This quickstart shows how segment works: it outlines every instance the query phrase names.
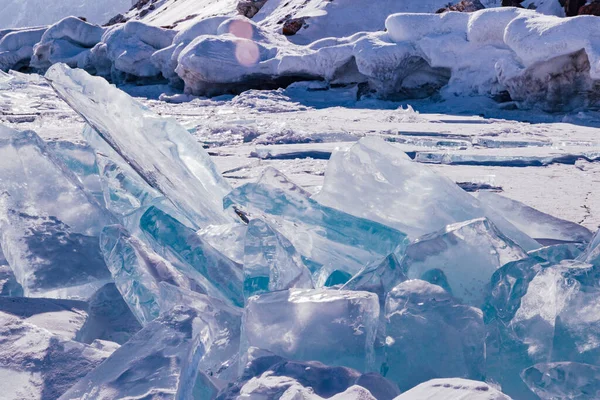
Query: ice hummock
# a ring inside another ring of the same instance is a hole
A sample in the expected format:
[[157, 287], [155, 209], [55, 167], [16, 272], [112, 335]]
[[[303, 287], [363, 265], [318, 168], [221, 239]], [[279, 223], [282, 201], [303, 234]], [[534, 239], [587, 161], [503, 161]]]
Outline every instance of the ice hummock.
[[89, 398], [108, 400], [119, 398], [139, 398], [150, 395], [157, 398], [166, 399], [188, 398], [195, 389], [207, 393], [213, 393], [217, 391], [204, 374], [197, 374], [199, 360], [205, 351], [199, 340], [199, 328], [195, 323], [198, 312], [189, 307], [178, 306], [148, 324], [125, 344], [119, 348], [104, 362], [79, 381], [60, 397], [61, 400]]
[[492, 220], [502, 232], [527, 250], [539, 248], [539, 244], [500, 217], [487, 213], [475, 198], [464, 191], [449, 179], [436, 173], [426, 166], [412, 161], [404, 152], [376, 137], [364, 137], [347, 150], [335, 150], [327, 166], [323, 188], [313, 198], [321, 204], [336, 208], [358, 217], [365, 218], [385, 224], [406, 233], [413, 239], [440, 229], [449, 224], [486, 216]]
[[290, 241], [261, 219], [254, 219], [249, 222], [245, 240], [244, 271], [244, 296], [247, 298], [253, 295], [268, 292], [283, 290], [293, 288], [310, 289], [314, 288], [310, 272]]
[[55, 297], [85, 299], [110, 280], [110, 274], [102, 258], [98, 242], [98, 237], [103, 226], [112, 221], [112, 216], [97, 203], [95, 199], [84, 190], [78, 180], [70, 171], [47, 147], [41, 138], [31, 131], [21, 132], [0, 126], [0, 168], [2, 172], [0, 204], [0, 225], [2, 249], [19, 283], [28, 297]]
[[485, 330], [481, 310], [458, 303], [450, 294], [440, 287], [421, 280], [410, 280], [400, 284], [388, 293], [385, 306], [386, 334], [386, 359], [382, 369], [388, 379], [392, 380], [404, 391], [431, 379], [459, 377], [482, 381], [485, 376]]
[[[333, 208], [324, 206], [309, 198], [282, 174], [275, 174], [267, 170], [256, 183], [247, 183], [235, 189], [224, 198], [224, 206], [228, 208], [240, 207], [253, 218], [261, 217], [287, 238], [304, 258], [305, 263], [314, 275], [323, 268], [331, 270], [341, 270], [352, 275], [358, 272], [366, 265], [391, 253], [397, 253], [401, 255], [408, 241], [404, 233], [376, 222], [356, 217]], [[271, 180], [273, 174], [277, 178]]]
[[304, 361], [317, 361], [334, 366], [345, 366], [365, 372], [374, 370], [374, 341], [379, 319], [379, 304], [376, 295], [368, 292], [320, 289], [291, 289], [286, 291], [272, 292], [250, 297], [244, 311], [243, 324], [242, 354], [250, 347], [258, 347], [285, 358]]
[[230, 191], [230, 186], [218, 172], [213, 162], [207, 153], [182, 126], [172, 119], [161, 118], [123, 92], [110, 85], [107, 81], [99, 77], [92, 77], [84, 71], [71, 69], [63, 64], [55, 64], [48, 71], [46, 75], [57, 93], [93, 127], [99, 134], [144, 180], [148, 185], [162, 193], [199, 228], [211, 224], [222, 224], [235, 221], [235, 217], [223, 211], [221, 198]]
[[527, 253], [504, 235], [488, 220], [484, 218], [481, 218], [449, 225], [440, 231], [423, 236], [409, 245], [402, 263], [408, 278], [425, 280], [431, 283], [438, 284], [463, 303], [478, 307], [482, 306], [492, 276], [498, 268], [510, 262], [519, 260], [527, 257]]

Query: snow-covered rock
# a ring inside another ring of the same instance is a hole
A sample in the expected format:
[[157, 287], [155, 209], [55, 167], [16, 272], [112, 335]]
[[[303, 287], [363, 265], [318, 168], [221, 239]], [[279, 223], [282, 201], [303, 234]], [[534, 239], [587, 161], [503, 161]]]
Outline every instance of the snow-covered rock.
[[48, 28], [42, 36], [40, 41], [35, 45], [30, 65], [34, 68], [44, 70], [48, 68], [54, 63], [63, 62], [74, 68], [93, 69], [90, 50], [102, 39], [105, 29], [98, 26], [90, 24], [78, 18], [72, 17], [67, 17]]
[[33, 54], [33, 49], [36, 43], [40, 41], [47, 27], [33, 28], [12, 31], [0, 38], [0, 70], [7, 71], [10, 69], [17, 70], [29, 67], [30, 60]]

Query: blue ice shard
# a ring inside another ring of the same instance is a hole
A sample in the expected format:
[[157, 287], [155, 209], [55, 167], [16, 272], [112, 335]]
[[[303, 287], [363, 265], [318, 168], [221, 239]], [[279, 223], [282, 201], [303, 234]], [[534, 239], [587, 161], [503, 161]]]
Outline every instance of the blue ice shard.
[[243, 335], [241, 353], [245, 354], [249, 347], [257, 347], [271, 352], [279, 356], [291, 359], [305, 361], [311, 360], [334, 366], [345, 366], [362, 371], [372, 371], [374, 367], [374, 343], [379, 317], [379, 304], [376, 295], [370, 292], [323, 289], [292, 289], [285, 291], [272, 292], [250, 297], [244, 311], [243, 324]]
[[506, 263], [528, 257], [527, 253], [512, 241], [501, 233], [492, 223], [485, 218], [480, 218], [474, 220], [453, 224], [440, 231], [419, 238], [407, 248], [403, 264], [408, 278], [426, 280], [444, 287], [455, 297], [465, 304], [479, 307], [483, 304], [490, 280], [495, 271]]
[[391, 253], [402, 254], [408, 242], [404, 233], [376, 222], [356, 217], [329, 207], [323, 206], [292, 187], [287, 179], [282, 179], [281, 173], [278, 180], [260, 178], [257, 183], [249, 183], [235, 189], [224, 198], [225, 208], [241, 208], [253, 218], [261, 217], [289, 240], [300, 254], [305, 258], [305, 262], [313, 274], [323, 267], [333, 270], [341, 270], [353, 275], [359, 271], [366, 265]]
[[84, 190], [77, 178], [68, 169], [47, 147], [43, 140], [33, 132], [20, 132], [0, 126], [0, 239], [4, 254], [26, 296], [31, 297], [49, 297], [85, 299], [110, 280], [110, 274], [104, 263], [98, 244], [98, 236], [105, 225], [113, 222], [112, 216], [89, 194]]
[[173, 120], [160, 117], [141, 104], [100, 77], [92, 77], [83, 70], [71, 69], [64, 64], [55, 64], [48, 70], [46, 77], [51, 83], [56, 92], [96, 130], [105, 142], [129, 164], [146, 183], [172, 201], [174, 205], [199, 227], [214, 224], [222, 224], [236, 221], [235, 216], [224, 212], [222, 205], [222, 197], [230, 191], [230, 186], [220, 174], [208, 154], [186, 129]]
[[386, 360], [382, 370], [387, 378], [393, 381], [404, 391], [430, 379], [444, 377], [459, 377], [483, 381], [485, 370], [485, 330], [481, 310], [458, 303], [449, 293], [440, 287], [421, 280], [409, 280], [398, 285], [387, 295], [385, 312], [386, 328]]
[[541, 247], [540, 245], [496, 213], [491, 213], [475, 198], [460, 188], [448, 178], [437, 173], [425, 165], [413, 161], [402, 151], [378, 137], [368, 136], [359, 141], [350, 148], [337, 150], [333, 153], [327, 167], [323, 189], [312, 197], [321, 204], [341, 210], [358, 217], [365, 218], [393, 227], [408, 234], [412, 239], [441, 229], [447, 225], [486, 216], [507, 236], [528, 251]]
[[140, 219], [140, 229], [154, 248], [158, 250], [162, 256], [171, 261], [173, 255], [177, 257], [177, 261], [182, 262], [190, 266], [204, 277], [220, 293], [208, 292], [211, 296], [219, 298], [238, 306], [243, 306], [244, 302], [242, 285], [243, 277], [242, 266], [229, 259], [204, 241], [194, 230], [189, 228], [173, 217], [157, 207], [150, 206]]
[[80, 380], [64, 394], [59, 400], [92, 399], [102, 400], [132, 398], [179, 399], [190, 399], [190, 393], [199, 392], [215, 394], [216, 389], [204, 374], [198, 374], [198, 362], [205, 353], [200, 339], [201, 333], [195, 324], [198, 312], [189, 307], [177, 306], [169, 312], [150, 322], [126, 343], [115, 351], [110, 357]]
[[535, 394], [541, 399], [592, 399], [597, 398], [600, 394], [600, 367], [594, 365], [571, 362], [557, 362], [555, 363], [540, 363], [525, 369], [521, 374], [522, 379]]
[[248, 224], [245, 241], [244, 270], [244, 296], [247, 298], [253, 295], [268, 292], [297, 288], [310, 289], [314, 288], [310, 272], [289, 240], [279, 233], [263, 220], [255, 219]]
[[237, 379], [242, 317], [242, 310], [236, 307], [232, 307], [214, 298], [171, 285], [162, 281], [159, 285], [162, 300], [161, 309], [166, 310], [180, 304], [186, 304], [197, 311], [195, 326], [199, 326], [202, 334], [200, 339], [205, 351], [202, 357], [198, 362], [200, 371], [208, 376], [224, 381], [231, 381]]

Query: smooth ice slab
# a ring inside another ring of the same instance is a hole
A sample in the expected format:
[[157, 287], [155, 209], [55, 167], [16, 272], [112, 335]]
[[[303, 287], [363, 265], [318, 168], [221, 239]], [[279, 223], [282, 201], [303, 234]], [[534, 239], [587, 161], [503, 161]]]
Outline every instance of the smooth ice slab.
[[570, 362], [558, 362], [556, 363], [537, 364], [524, 370], [521, 374], [522, 379], [534, 393], [544, 400], [561, 399], [595, 399], [600, 397], [600, 367], [593, 365]]
[[77, 179], [67, 168], [47, 147], [41, 138], [31, 131], [21, 132], [0, 126], [0, 198], [0, 235], [3, 251], [26, 297], [54, 297], [86, 299], [111, 278], [100, 253], [98, 236], [103, 226], [113, 219], [92, 197], [85, 192]]
[[[401, 150], [377, 137], [365, 137], [348, 149], [335, 151], [329, 161], [325, 174], [325, 179], [322, 190], [312, 197], [321, 204], [338, 209], [358, 217], [369, 219], [395, 228], [406, 233], [413, 239], [440, 229], [449, 224], [486, 216], [486, 212], [477, 199], [467, 193], [446, 177], [438, 174], [423, 164], [414, 162]], [[501, 231], [527, 250], [542, 247], [501, 217], [492, 219]]]
[[489, 400], [511, 400], [511, 398], [493, 387], [484, 382], [458, 378], [446, 378], [444, 379], [433, 379], [415, 387], [395, 398], [394, 400]]
[[279, 356], [295, 360], [316, 361], [335, 366], [346, 366], [363, 372], [373, 369], [373, 347], [379, 316], [379, 304], [376, 295], [366, 292], [319, 289], [313, 290], [290, 289], [285, 291], [267, 293], [249, 298], [245, 310], [243, 322], [243, 342], [247, 347], [252, 346], [267, 350]]
[[506, 263], [526, 258], [527, 254], [512, 241], [501, 233], [491, 222], [484, 218], [453, 224], [438, 232], [426, 235], [418, 239], [407, 248], [405, 257], [402, 263], [409, 279], [420, 279], [437, 284], [444, 288], [463, 303], [478, 307], [483, 304], [490, 280], [495, 271]]
[[46, 75], [56, 92], [95, 129], [106, 142], [153, 188], [159, 191], [168, 198], [192, 221], [199, 227], [211, 224], [222, 224], [235, 221], [235, 217], [224, 212], [222, 206], [222, 197], [230, 191], [230, 186], [219, 173], [207, 152], [194, 139], [189, 132], [172, 119], [161, 118], [123, 92], [117, 89], [102, 78], [91, 76], [82, 70], [73, 70], [63, 64], [56, 64], [51, 67]]
[[1, 397], [7, 399], [56, 399], [74, 384], [108, 357], [110, 353], [69, 339], [24, 321], [20, 318], [0, 311], [0, 357], [2, 361], [0, 365], [0, 389]]
[[481, 191], [477, 194], [477, 198], [486, 206], [491, 208], [500, 214], [524, 233], [542, 243], [554, 244], [552, 242], [589, 242], [593, 234], [587, 228], [575, 223], [557, 218], [539, 211], [522, 203], [502, 196], [492, 192]]
[[[167, 399], [186, 399], [190, 397], [178, 397], [178, 393], [188, 393], [195, 388], [198, 366], [197, 362], [204, 352], [198, 341], [198, 330], [193, 323], [198, 313], [190, 308], [178, 306], [170, 312], [151, 322], [126, 343], [118, 349], [103, 363], [76, 383], [70, 390], [60, 397], [61, 400], [76, 399], [86, 399], [109, 400], [129, 398], [143, 398], [150, 395], [154, 398]], [[204, 380], [203, 384], [209, 386], [208, 381]], [[198, 376], [199, 380], [204, 376]]]
[[244, 298], [257, 294], [294, 288], [312, 289], [314, 288], [310, 272], [303, 262], [300, 256], [290, 241], [261, 219], [254, 219], [248, 224], [245, 241], [244, 270]]
[[366, 265], [395, 252], [401, 255], [408, 241], [405, 234], [382, 224], [353, 216], [329, 207], [324, 206], [305, 196], [303, 192], [294, 189], [297, 187], [281, 174], [271, 170], [265, 172], [256, 183], [249, 183], [235, 189], [223, 199], [225, 207], [240, 207], [252, 217], [261, 217], [286, 237], [303, 257], [313, 275], [322, 268], [332, 271], [341, 270], [352, 275], [358, 272]]
[[397, 384], [403, 392], [430, 379], [444, 377], [458, 377], [481, 380], [485, 377], [485, 330], [481, 310], [460, 304], [447, 292], [440, 287], [421, 280], [409, 280], [395, 287], [387, 296], [385, 312], [386, 326], [386, 360], [381, 371], [387, 371], [385, 376]]
[[[143, 233], [156, 249], [160, 249], [161, 255], [170, 261], [183, 263], [190, 266], [205, 279], [204, 292], [210, 295], [224, 300], [238, 306], [244, 306], [242, 283], [243, 279], [242, 266], [226, 257], [203, 240], [195, 231], [185, 226], [179, 221], [158, 208], [151, 206], [140, 219], [140, 228]], [[177, 260], [172, 260], [174, 255]]]

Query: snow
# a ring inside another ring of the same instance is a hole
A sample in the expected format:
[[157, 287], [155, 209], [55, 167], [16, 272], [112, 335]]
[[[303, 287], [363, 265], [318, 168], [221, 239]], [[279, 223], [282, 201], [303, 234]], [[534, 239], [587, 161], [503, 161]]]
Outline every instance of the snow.
[[395, 400], [434, 400], [442, 398], [446, 400], [510, 400], [510, 398], [493, 387], [486, 383], [457, 378], [449, 379], [433, 379], [419, 385], [395, 398]]

